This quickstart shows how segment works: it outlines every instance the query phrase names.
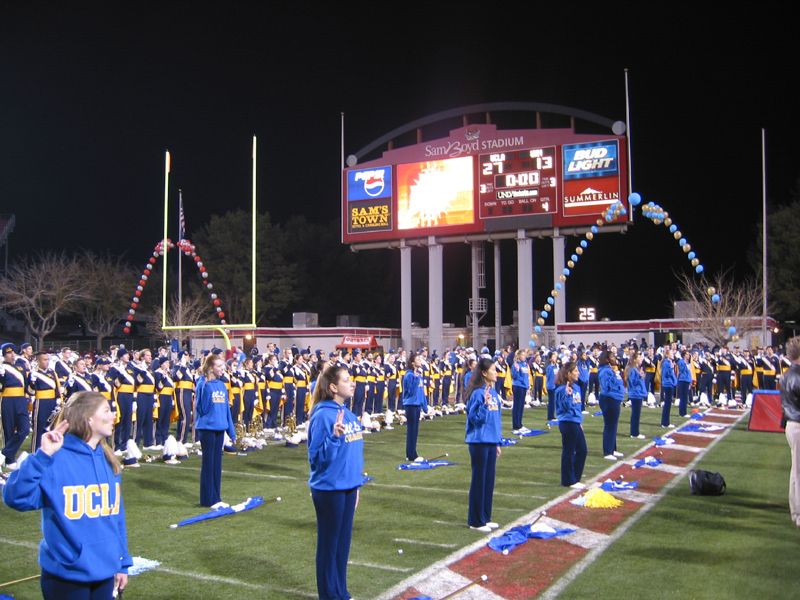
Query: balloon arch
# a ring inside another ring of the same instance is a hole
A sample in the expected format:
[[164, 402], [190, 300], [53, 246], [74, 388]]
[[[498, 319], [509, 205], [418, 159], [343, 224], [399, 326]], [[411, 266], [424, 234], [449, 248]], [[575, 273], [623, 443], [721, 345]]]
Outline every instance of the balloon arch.
[[[126, 334], [130, 333], [132, 324], [142, 293], [154, 266], [159, 256], [163, 256], [165, 252], [177, 246], [168, 238], [166, 250], [163, 239], [156, 245], [152, 255], [144, 269], [133, 297], [126, 319], [124, 330]], [[200, 257], [196, 252], [196, 246], [187, 239], [181, 239], [178, 244], [179, 251], [183, 252], [186, 256], [192, 257], [203, 279], [203, 283], [210, 292], [210, 296], [220, 321], [221, 325], [226, 325], [225, 314], [222, 309], [217, 294], [213, 292], [213, 285], [209, 280], [209, 275]]]
[[[576, 248], [559, 277], [548, 297], [536, 325], [529, 344], [532, 348], [538, 346], [537, 342], [547, 319], [559, 294], [583, 252], [587, 249], [594, 236], [606, 222], [610, 222], [622, 215], [627, 214], [627, 210], [621, 202], [617, 201], [604, 211], [585, 237]], [[651, 202], [642, 206], [642, 214], [656, 225], [662, 224], [668, 228], [670, 232], [686, 254], [697, 274], [702, 276], [704, 269], [691, 246], [671, 218], [668, 212], [655, 203]], [[736, 327], [732, 325], [730, 320], [726, 318], [722, 323], [729, 328], [727, 332], [732, 342], [737, 342], [740, 338]], [[718, 291], [712, 286], [707, 286], [706, 291], [715, 305], [722, 299]], [[631, 193], [628, 198], [631, 205], [635, 207], [641, 203], [642, 199], [639, 193]]]

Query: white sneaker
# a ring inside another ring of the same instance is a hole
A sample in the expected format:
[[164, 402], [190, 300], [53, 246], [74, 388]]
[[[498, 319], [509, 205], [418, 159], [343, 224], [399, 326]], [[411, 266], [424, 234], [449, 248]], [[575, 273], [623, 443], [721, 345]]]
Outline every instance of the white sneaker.
[[19, 466], [20, 465], [16, 462], [8, 464], [7, 465], [6, 463], [5, 468], [11, 471], [17, 470]]
[[581, 482], [577, 482], [568, 487], [574, 489], [581, 490], [586, 488], [586, 484], [585, 484]]
[[640, 434], [637, 436], [629, 436], [633, 439], [646, 439], [646, 436], [642, 435], [644, 434]]
[[486, 527], [488, 527], [493, 530], [496, 529], [498, 529], [500, 527], [498, 523], [494, 522], [488, 522], [487, 524], [486, 522]]
[[585, 415], [590, 414], [589, 411], [585, 410], [580, 413]]
[[617, 461], [617, 457], [612, 454], [604, 456], [604, 459], [612, 461]]
[[425, 462], [425, 460], [423, 457], [419, 456], [416, 458], [412, 461], [416, 463]]
[[613, 455], [614, 456], [619, 458], [624, 457], [624, 454], [620, 452], [614, 450]]
[[489, 533], [493, 530], [492, 529], [486, 525], [478, 527], [470, 526], [470, 529], [475, 531], [479, 531], [485, 533]]
[[523, 432], [519, 429], [515, 430], [512, 430], [512, 434], [515, 435], [519, 435]]
[[221, 501], [209, 507], [213, 510], [216, 510], [222, 508], [226, 508], [230, 507], [230, 505], [224, 502]]
[[124, 454], [125, 453], [121, 450], [116, 450], [115, 452], [114, 450], [114, 455], [118, 457], [122, 457]]
[[675, 426], [674, 424], [670, 424], [667, 426], [662, 426], [662, 428], [667, 428], [672, 429], [670, 428], [675, 428]]

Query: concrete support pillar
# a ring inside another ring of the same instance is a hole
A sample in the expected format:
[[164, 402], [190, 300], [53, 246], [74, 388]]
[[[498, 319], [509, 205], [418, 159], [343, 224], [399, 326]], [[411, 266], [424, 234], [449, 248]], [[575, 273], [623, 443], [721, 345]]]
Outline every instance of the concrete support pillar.
[[443, 246], [436, 243], [435, 236], [430, 236], [428, 245], [429, 259], [429, 351], [437, 350], [440, 354], [444, 349], [442, 343], [443, 325]]
[[412, 306], [411, 273], [411, 246], [405, 246], [401, 241], [400, 253], [401, 263], [401, 329], [402, 347], [410, 351], [412, 344]]
[[526, 237], [524, 230], [518, 230], [517, 242], [518, 264], [518, 303], [519, 337], [518, 348], [526, 348], [533, 332], [533, 273], [532, 240]]

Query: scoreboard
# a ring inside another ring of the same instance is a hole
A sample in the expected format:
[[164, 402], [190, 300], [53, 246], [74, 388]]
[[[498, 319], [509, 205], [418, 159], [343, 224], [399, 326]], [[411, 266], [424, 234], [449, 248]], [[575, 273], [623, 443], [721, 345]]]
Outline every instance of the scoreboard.
[[555, 146], [517, 151], [479, 155], [479, 212], [481, 219], [517, 215], [557, 213], [558, 183]]
[[[499, 130], [494, 124], [464, 126], [450, 132], [450, 137], [385, 151], [381, 158], [345, 169], [342, 194], [342, 242], [354, 243], [502, 231], [530, 230], [593, 225], [607, 207], [618, 201], [627, 203], [626, 137], [613, 135], [577, 134], [570, 129]], [[616, 221], [625, 221], [627, 217], [621, 216]]]

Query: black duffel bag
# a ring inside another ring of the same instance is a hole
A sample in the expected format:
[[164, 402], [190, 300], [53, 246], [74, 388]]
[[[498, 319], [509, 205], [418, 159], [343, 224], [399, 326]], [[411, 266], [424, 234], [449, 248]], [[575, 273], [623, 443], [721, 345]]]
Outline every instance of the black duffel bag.
[[713, 473], [703, 470], [694, 470], [690, 472], [689, 480], [689, 484], [692, 495], [707, 495], [718, 496], [724, 494], [726, 489], [726, 484], [724, 478], [718, 473]]

